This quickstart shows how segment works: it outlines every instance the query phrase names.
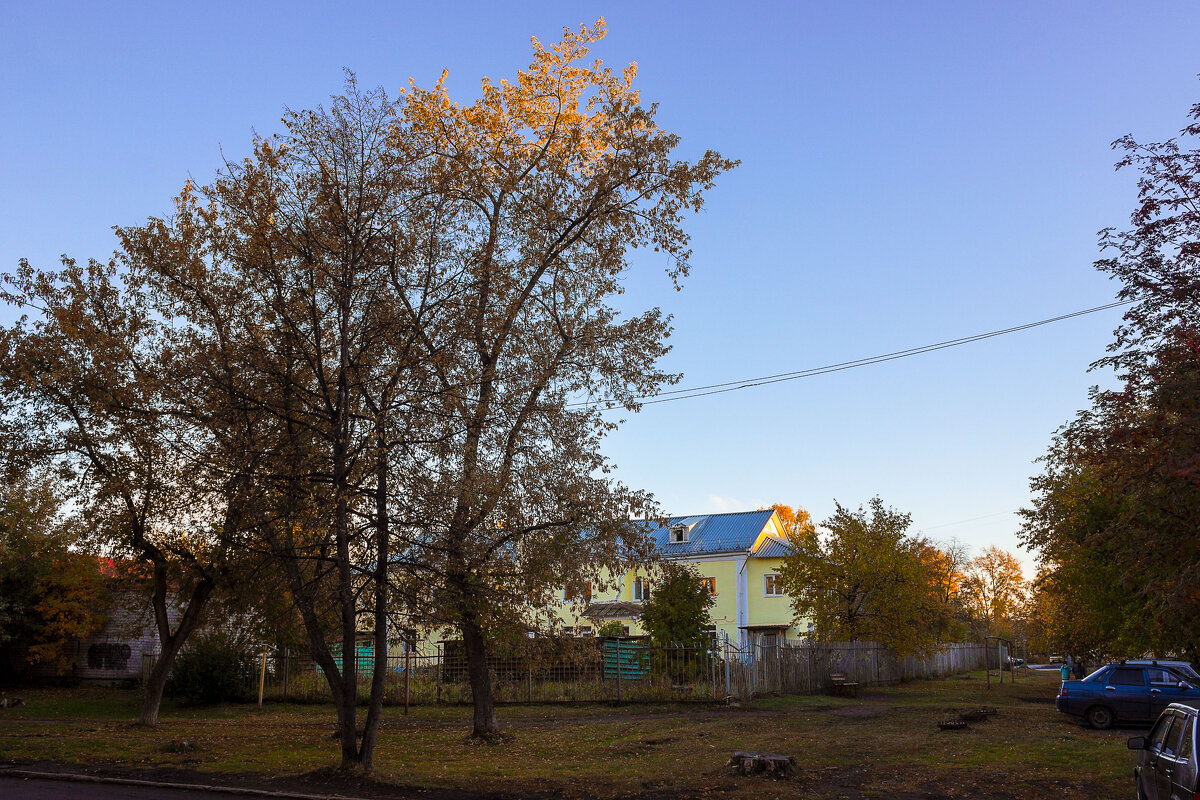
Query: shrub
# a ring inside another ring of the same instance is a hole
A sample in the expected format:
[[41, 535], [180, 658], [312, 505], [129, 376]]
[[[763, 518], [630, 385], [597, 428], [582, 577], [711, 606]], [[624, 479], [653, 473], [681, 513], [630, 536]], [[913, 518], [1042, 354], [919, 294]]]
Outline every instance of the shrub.
[[200, 704], [217, 704], [224, 701], [247, 701], [253, 698], [256, 669], [256, 655], [243, 645], [220, 633], [214, 633], [195, 637], [192, 643], [178, 656], [170, 674], [165, 690], [166, 696]]
[[624, 626], [619, 620], [608, 620], [601, 624], [597, 630], [597, 636], [602, 637], [620, 637], [624, 635]]

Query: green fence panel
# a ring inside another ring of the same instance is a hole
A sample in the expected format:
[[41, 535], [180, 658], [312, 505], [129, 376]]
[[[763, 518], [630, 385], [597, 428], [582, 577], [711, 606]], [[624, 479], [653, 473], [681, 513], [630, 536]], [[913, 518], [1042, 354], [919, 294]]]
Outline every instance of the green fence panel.
[[646, 646], [639, 643], [614, 640], [605, 640], [602, 649], [602, 669], [604, 678], [616, 680], [618, 676], [623, 680], [640, 680], [648, 674], [650, 665]]

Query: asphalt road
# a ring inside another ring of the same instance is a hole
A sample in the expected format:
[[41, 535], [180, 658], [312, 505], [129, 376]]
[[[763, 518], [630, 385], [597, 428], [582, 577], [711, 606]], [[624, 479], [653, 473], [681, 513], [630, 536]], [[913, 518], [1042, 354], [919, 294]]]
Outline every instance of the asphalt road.
[[202, 798], [221, 798], [232, 800], [240, 796], [231, 794], [139, 786], [55, 780], [0, 777], [0, 797], [4, 800], [196, 800]]

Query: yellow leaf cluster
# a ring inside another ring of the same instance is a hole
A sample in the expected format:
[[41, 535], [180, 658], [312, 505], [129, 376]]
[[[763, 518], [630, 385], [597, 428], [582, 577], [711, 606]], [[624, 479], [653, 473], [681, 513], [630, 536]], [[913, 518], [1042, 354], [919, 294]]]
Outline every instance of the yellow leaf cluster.
[[606, 29], [603, 17], [593, 27], [581, 26], [577, 32], [565, 28], [562, 40], [547, 49], [535, 36], [532, 40], [534, 57], [528, 69], [518, 71], [515, 81], [482, 79], [482, 95], [472, 105], [463, 106], [451, 101], [446, 86], [446, 71], [432, 89], [421, 89], [410, 80], [405, 111], [414, 129], [427, 135], [430, 146], [452, 158], [466, 153], [485, 154], [483, 167], [492, 181], [532, 167], [585, 175], [620, 147], [622, 140], [651, 133], [656, 129], [647, 116], [622, 113], [638, 107], [640, 96], [632, 85], [638, 69], [632, 62], [618, 74], [598, 60], [586, 64], [591, 45], [604, 38]]

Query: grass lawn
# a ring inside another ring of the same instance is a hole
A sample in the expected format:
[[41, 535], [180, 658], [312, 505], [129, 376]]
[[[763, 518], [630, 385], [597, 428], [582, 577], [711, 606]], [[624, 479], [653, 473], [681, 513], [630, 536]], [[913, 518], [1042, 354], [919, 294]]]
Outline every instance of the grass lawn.
[[[466, 743], [471, 710], [464, 707], [414, 708], [406, 718], [400, 708], [387, 708], [376, 759], [375, 779], [399, 787], [526, 795], [532, 793], [605, 798], [645, 793], [660, 796], [852, 798], [1112, 798], [1132, 795], [1131, 760], [1124, 741], [1141, 730], [1091, 731], [1054, 710], [1058, 673], [1022, 673], [1017, 683], [986, 688], [984, 672], [868, 690], [855, 699], [818, 696], [764, 698], [741, 706], [506, 706], [498, 711], [511, 740], [494, 746]], [[119, 772], [136, 769], [169, 776], [175, 770], [220, 774], [231, 782], [271, 783], [293, 790], [320, 780], [322, 791], [331, 791], [328, 769], [337, 763], [333, 708], [326, 706], [226, 706], [197, 709], [167, 705], [156, 731], [133, 726], [139, 700], [135, 692], [88, 689], [26, 692], [26, 706], [0, 712], [0, 764], [54, 763]], [[761, 750], [795, 756], [801, 773], [789, 781], [732, 776], [723, 765], [734, 750]], [[940, 731], [937, 722], [981, 706], [997, 707], [999, 713], [962, 731]], [[388, 787], [359, 783], [351, 787], [380, 791]]]

